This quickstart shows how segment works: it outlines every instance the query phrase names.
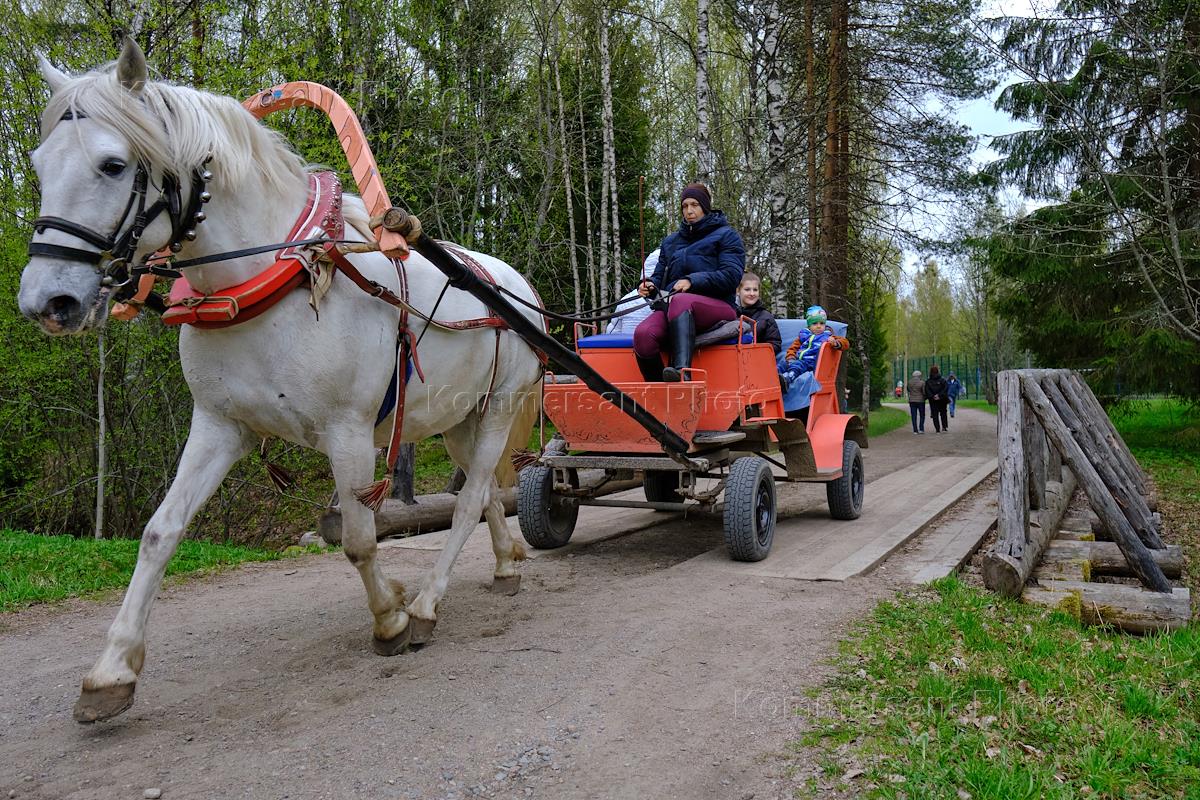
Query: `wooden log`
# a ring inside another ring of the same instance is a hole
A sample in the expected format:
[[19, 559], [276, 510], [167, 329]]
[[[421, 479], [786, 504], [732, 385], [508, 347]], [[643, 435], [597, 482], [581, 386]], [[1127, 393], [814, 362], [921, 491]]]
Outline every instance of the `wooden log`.
[[999, 502], [997, 538], [994, 550], [1019, 560], [1023, 557], [1028, 534], [1029, 516], [1026, 463], [1022, 430], [1022, 417], [1023, 407], [1020, 395], [1020, 380], [1015, 371], [1003, 371], [998, 374], [998, 416]]
[[1159, 592], [1169, 592], [1171, 587], [1162, 571], [1152, 559], [1144, 543], [1126, 518], [1110, 492], [1052, 405], [1037, 381], [1022, 379], [1021, 384], [1032, 409], [1041, 421], [1046, 433], [1082, 486], [1093, 508], [1112, 531], [1119, 547], [1136, 574], [1147, 587]]
[[[1091, 416], [1100, 421], [1100, 427], [1103, 435], [1119, 459], [1123, 470], [1127, 471], [1133, 479], [1140, 493], [1150, 499], [1154, 494], [1153, 483], [1132, 454], [1089, 385], [1076, 373], [1070, 372], [1068, 378], [1080, 400], [1091, 410]], [[1151, 508], [1156, 509], [1158, 500], [1154, 497], [1155, 501]]]
[[1046, 444], [1045, 435], [1035, 417], [1028, 409], [1022, 408], [1022, 436], [1025, 462], [1027, 466], [1027, 483], [1029, 507], [1031, 511], [1043, 508], [1046, 502], [1045, 487], [1047, 479], [1046, 462]]
[[1055, 536], [1062, 518], [1076, 488], [1076, 482], [1073, 473], [1068, 470], [1064, 472], [1062, 483], [1052, 482], [1046, 485], [1046, 506], [1031, 515], [1028, 539], [1021, 558], [1016, 558], [1010, 553], [999, 551], [995, 546], [982, 558], [982, 571], [985, 584], [991, 590], [1013, 597], [1019, 596], [1025, 583], [1029, 578], [1049, 541]]
[[[1090, 564], [1090, 574], [1095, 575], [1130, 576], [1134, 573], [1115, 543], [1078, 540], [1067, 540], [1059, 538], [1050, 542], [1043, 557], [1043, 564], [1047, 560], [1059, 560], [1086, 559]], [[1183, 568], [1183, 549], [1177, 545], [1168, 545], [1162, 549], [1150, 551], [1151, 556], [1168, 578], [1177, 579], [1181, 577]]]
[[1061, 580], [1090, 581], [1092, 577], [1092, 565], [1085, 555], [1053, 550], [1054, 541], [1048, 545], [1033, 573], [1033, 578], [1039, 583], [1048, 580]]
[[1159, 536], [1158, 524], [1151, 515], [1151, 510], [1128, 476], [1118, 465], [1115, 454], [1106, 442], [1097, 433], [1096, 421], [1079, 416], [1057, 379], [1052, 377], [1042, 381], [1043, 388], [1075, 439], [1112, 494], [1125, 517], [1147, 547], [1158, 549], [1163, 547], [1163, 541]]
[[1120, 584], [1048, 580], [1027, 588], [1022, 594], [1022, 601], [1052, 608], [1067, 614], [1085, 623], [1095, 625], [1112, 625], [1124, 631], [1137, 634], [1178, 630], [1188, 625], [1191, 615], [1189, 589], [1178, 588], [1168, 592], [1154, 592]]
[[[420, 496], [416, 505], [407, 505], [398, 500], [385, 500], [380, 510], [375, 513], [376, 539], [403, 536], [410, 536], [450, 528], [457, 496], [446, 492]], [[326, 543], [336, 544], [341, 542], [341, 513], [339, 508], [335, 507], [328, 510], [320, 519], [317, 526], [317, 532]], [[642, 486], [640, 477], [633, 480], [617, 480], [604, 484], [597, 494], [601, 496]], [[506, 517], [516, 513], [516, 487], [500, 489]], [[597, 484], [602, 480], [603, 470], [584, 470], [580, 480], [584, 486]]]

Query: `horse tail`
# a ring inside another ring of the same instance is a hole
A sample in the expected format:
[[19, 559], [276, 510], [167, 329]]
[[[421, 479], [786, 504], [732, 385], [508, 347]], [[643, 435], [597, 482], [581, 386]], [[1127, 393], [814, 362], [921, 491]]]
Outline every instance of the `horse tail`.
[[516, 409], [506, 445], [505, 452], [509, 457], [502, 458], [498, 464], [495, 473], [499, 487], [515, 486], [517, 479], [517, 472], [513, 462], [516, 456], [526, 451], [532, 431], [538, 420], [541, 410], [541, 393], [540, 388], [541, 376], [539, 380], [525, 389], [514, 393], [513, 401]]

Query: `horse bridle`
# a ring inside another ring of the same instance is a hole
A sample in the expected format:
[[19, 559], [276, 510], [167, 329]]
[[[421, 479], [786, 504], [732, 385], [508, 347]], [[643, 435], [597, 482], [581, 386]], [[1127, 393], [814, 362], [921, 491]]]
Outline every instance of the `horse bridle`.
[[[154, 202], [147, 207], [150, 171], [144, 162], [139, 161], [128, 202], [112, 233], [107, 236], [81, 224], [56, 216], [43, 216], [33, 220], [34, 231], [39, 234], [51, 229], [61, 231], [99, 249], [94, 251], [51, 243], [31, 242], [27, 250], [29, 256], [41, 256], [93, 265], [101, 273], [101, 286], [114, 289], [116, 300], [131, 296], [136, 289], [130, 277], [130, 264], [145, 229], [165, 211], [172, 226], [169, 247], [172, 253], [181, 250], [183, 241], [196, 239], [195, 225], [204, 221], [206, 215], [200, 208], [212, 198], [206, 187], [213, 175], [206, 167], [213, 156], [209, 155], [200, 167], [193, 170], [191, 190], [185, 207], [181, 187], [176, 175], [164, 172], [160, 194]], [[87, 118], [82, 112], [69, 110], [60, 118], [64, 121]], [[133, 222], [126, 226], [132, 212]], [[148, 261], [152, 254], [147, 254], [143, 260]]]

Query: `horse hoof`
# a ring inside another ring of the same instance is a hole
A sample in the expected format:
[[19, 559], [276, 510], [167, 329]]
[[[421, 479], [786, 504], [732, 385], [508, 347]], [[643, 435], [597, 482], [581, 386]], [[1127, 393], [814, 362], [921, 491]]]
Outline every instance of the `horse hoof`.
[[76, 721], [82, 724], [88, 724], [115, 717], [133, 706], [136, 683], [129, 683], [95, 689], [83, 689], [74, 707], [73, 716]]
[[428, 620], [415, 617], [411, 617], [407, 629], [411, 634], [411, 645], [418, 646], [426, 644], [432, 639], [433, 631], [437, 623], [437, 620]]
[[404, 629], [397, 635], [389, 639], [380, 639], [372, 636], [372, 646], [375, 653], [379, 655], [388, 657], [402, 654], [408, 649], [411, 639], [411, 625], [406, 625]]
[[520, 573], [510, 576], [494, 576], [490, 589], [492, 593], [507, 596], [515, 596], [519, 591], [522, 577]]

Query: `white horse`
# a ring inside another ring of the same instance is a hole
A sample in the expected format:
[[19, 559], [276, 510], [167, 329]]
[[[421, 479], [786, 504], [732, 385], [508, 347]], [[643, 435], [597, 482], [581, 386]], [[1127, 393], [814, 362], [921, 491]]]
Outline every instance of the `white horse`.
[[[541, 369], [534, 351], [513, 333], [485, 329], [451, 332], [431, 326], [419, 344], [424, 381], [412, 374], [404, 407], [404, 440], [415, 441], [441, 432], [450, 458], [466, 472], [447, 544], [417, 597], [407, 605], [402, 585], [385, 578], [377, 562], [373, 512], [355, 500], [354, 492], [374, 480], [376, 447], [388, 443], [392, 419], [374, 425], [395, 365], [398, 311], [336, 275], [315, 317], [306, 291], [294, 290], [263, 315], [233, 327], [205, 331], [187, 326], [180, 333], [180, 361], [194, 401], [192, 424], [175, 481], [143, 532], [136, 569], [99, 658], [85, 677], [74, 717], [84, 723], [117, 715], [130, 707], [144, 659], [146, 623], [167, 564], [191, 520], [234, 464], [262, 437], [273, 436], [320, 450], [331, 464], [342, 505], [343, 549], [365, 584], [376, 652], [390, 656], [429, 638], [454, 560], [483, 512], [487, 518], [496, 560], [494, 575], [509, 588], [519, 579], [514, 565], [525, 553], [507, 529], [496, 476], [510, 470], [509, 448], [524, 445], [537, 415]], [[147, 171], [151, 202], [166, 176], [178, 176], [183, 198], [190, 196], [189, 176], [199, 175], [211, 155], [207, 219], [178, 255], [193, 258], [283, 241], [307, 202], [307, 167], [279, 136], [260, 124], [234, 99], [149, 80], [143, 53], [130, 41], [115, 64], [72, 78], [42, 60], [42, 71], [53, 92], [42, 118], [42, 142], [32, 157], [42, 188], [41, 213], [99, 232], [120, 233], [140, 164]], [[52, 336], [79, 333], [105, 324], [110, 290], [98, 266], [70, 253], [94, 249], [81, 237], [53, 225], [36, 234], [18, 292], [20, 310]], [[247, 281], [274, 261], [273, 252], [188, 269], [190, 285], [206, 294]], [[412, 306], [429, 313], [447, 279], [415, 251], [405, 262]], [[486, 317], [488, 309], [464, 292], [450, 289], [435, 314], [440, 321]], [[499, 284], [534, 303], [538, 299], [520, 274], [498, 259], [475, 253]], [[382, 254], [368, 253], [351, 257], [364, 276], [397, 291], [397, 270]], [[165, 247], [178, 231], [161, 215], [146, 227], [135, 250], [138, 257]], [[346, 238], [368, 238], [366, 211], [358, 197], [345, 200]]]

